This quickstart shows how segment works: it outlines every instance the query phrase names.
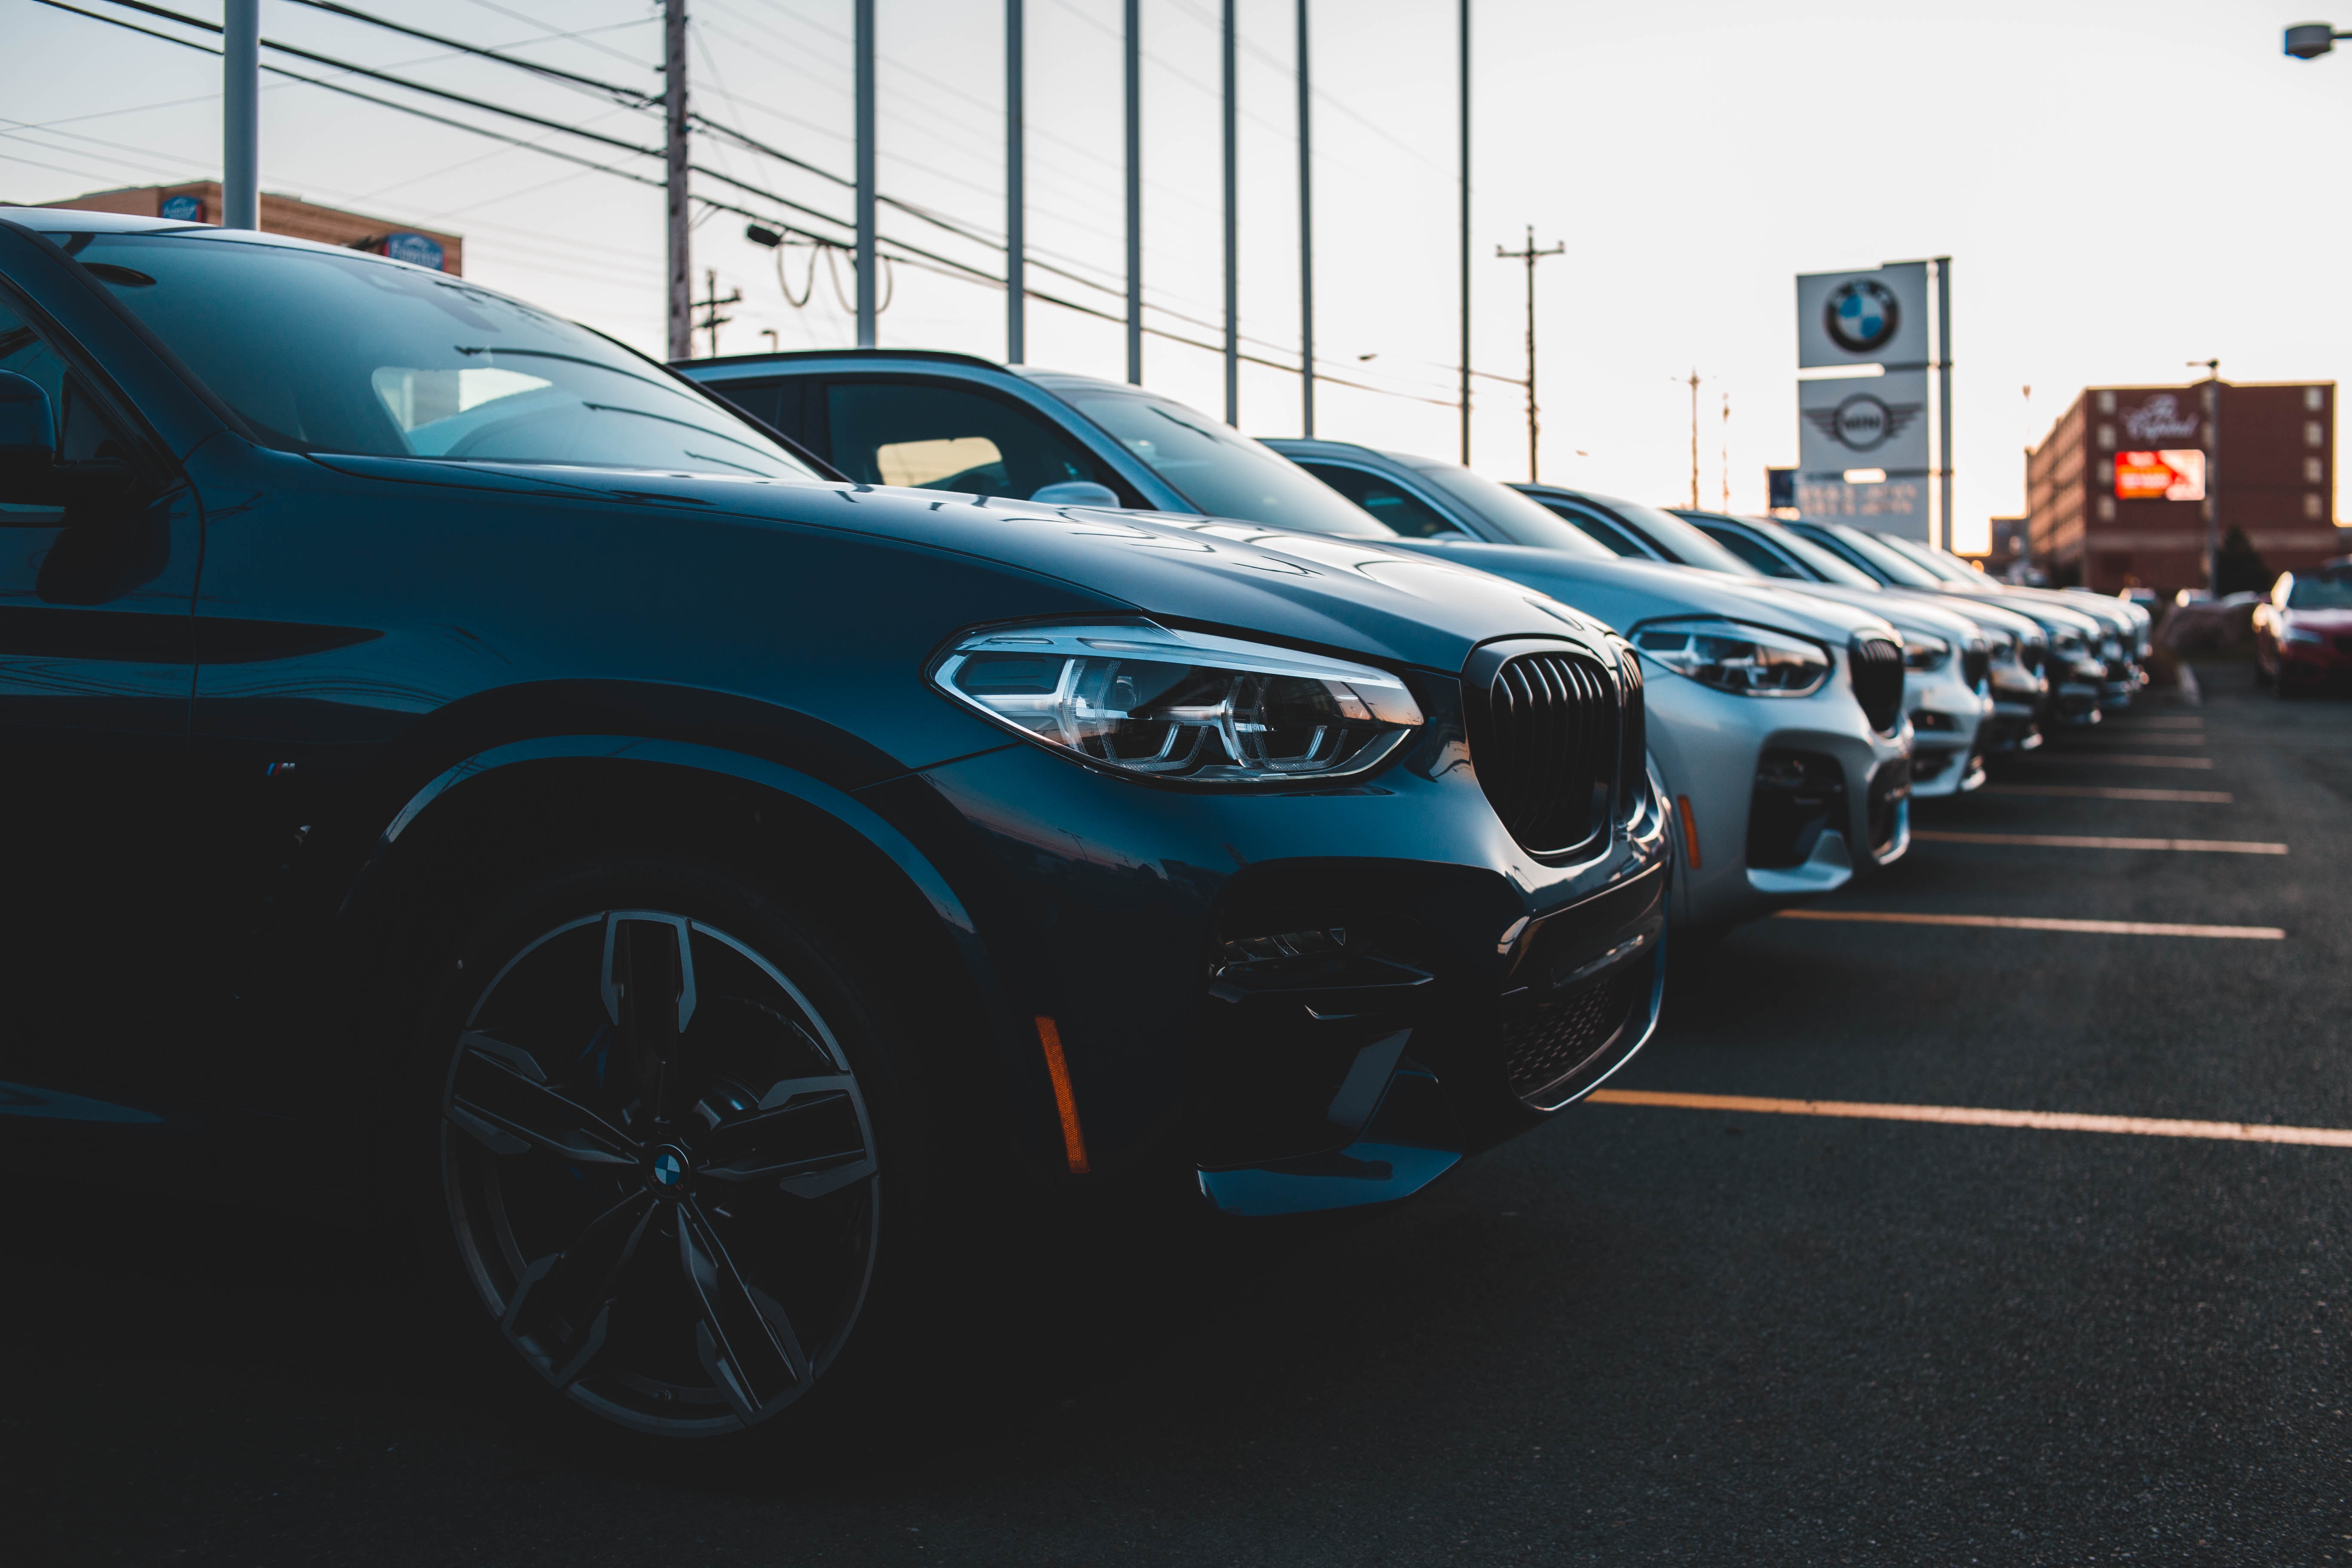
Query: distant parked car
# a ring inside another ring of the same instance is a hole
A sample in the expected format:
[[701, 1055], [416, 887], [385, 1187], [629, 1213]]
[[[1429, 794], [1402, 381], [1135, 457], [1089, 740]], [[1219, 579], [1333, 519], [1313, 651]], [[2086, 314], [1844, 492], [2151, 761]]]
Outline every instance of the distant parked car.
[[1979, 750], [1980, 730], [1994, 710], [1988, 689], [1989, 645], [1979, 626], [1945, 605], [1888, 594], [1873, 584], [1859, 589], [1822, 583], [1800, 584], [1761, 572], [1696, 527], [1690, 517], [1633, 501], [1550, 485], [1514, 484], [1512, 488], [1628, 558], [1654, 560], [1737, 579], [1750, 586], [1765, 586], [1850, 604], [1887, 619], [1904, 636], [1905, 705], [1915, 729], [1911, 773], [1915, 797], [1938, 797], [1974, 789], [1986, 780]]
[[2282, 574], [2266, 601], [2254, 608], [2252, 619], [2257, 679], [2284, 697], [2352, 680], [2352, 564], [2333, 564], [2307, 574]]

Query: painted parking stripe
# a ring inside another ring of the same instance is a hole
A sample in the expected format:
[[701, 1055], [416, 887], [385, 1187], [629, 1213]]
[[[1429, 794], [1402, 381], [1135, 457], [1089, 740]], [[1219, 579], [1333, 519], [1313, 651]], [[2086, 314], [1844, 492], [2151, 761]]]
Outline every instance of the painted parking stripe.
[[2230, 792], [2103, 786], [2031, 785], [1992, 784], [1983, 786], [1977, 794], [2024, 796], [2106, 799], [2206, 804], [2233, 804], [2233, 796]]
[[2352, 1130], [2139, 1117], [1940, 1106], [1797, 1100], [1601, 1089], [1586, 1097], [1593, 1102], [1718, 1111], [1895, 1121], [2352, 1148]]
[[2169, 768], [2210, 771], [2214, 765], [2211, 758], [2156, 755], [2142, 753], [2072, 753], [2043, 757], [2042, 761], [2085, 765]]
[[2205, 722], [2201, 717], [2146, 717], [2119, 721], [2108, 721], [2123, 728], [2134, 731], [2144, 728], [2185, 729], [2201, 728]]
[[2126, 745], [2193, 747], [2207, 744], [2208, 738], [2202, 734], [2170, 733], [2154, 734], [2107, 734], [2102, 733], [2084, 738], [2095, 742], [2111, 742]]
[[2287, 855], [2286, 844], [2255, 841], [1982, 833], [1914, 829], [1914, 841], [1990, 844], [2034, 847]]
[[2286, 934], [2283, 928], [2090, 920], [2042, 917], [1998, 916], [1806, 909], [1779, 910], [1774, 918], [1788, 920], [2043, 931], [2091, 934], [2138, 935], [2247, 940], [2284, 940]]

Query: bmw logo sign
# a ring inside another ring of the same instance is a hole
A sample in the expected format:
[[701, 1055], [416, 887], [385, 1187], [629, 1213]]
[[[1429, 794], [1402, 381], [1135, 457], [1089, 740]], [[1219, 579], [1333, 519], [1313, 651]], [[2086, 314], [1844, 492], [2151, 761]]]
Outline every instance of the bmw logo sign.
[[1872, 279], [1851, 279], [1832, 292], [1825, 304], [1824, 323], [1828, 334], [1840, 348], [1857, 354], [1874, 352], [1885, 344], [1896, 333], [1900, 319], [1895, 295], [1883, 284]]
[[666, 1146], [656, 1151], [652, 1161], [651, 1169], [654, 1181], [661, 1187], [674, 1188], [681, 1184], [685, 1178], [687, 1168], [686, 1159], [681, 1152], [674, 1148]]

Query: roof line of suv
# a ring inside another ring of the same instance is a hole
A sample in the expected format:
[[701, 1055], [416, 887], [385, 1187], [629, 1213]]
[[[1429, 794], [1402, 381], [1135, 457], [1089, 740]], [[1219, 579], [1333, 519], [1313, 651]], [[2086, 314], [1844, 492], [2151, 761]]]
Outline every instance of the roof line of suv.
[[1003, 363], [976, 355], [952, 351], [919, 349], [846, 348], [772, 352], [709, 357], [690, 362], [701, 365], [722, 364], [727, 365], [751, 364], [850, 357], [936, 363], [950, 363], [1002, 372], [1012, 369]]

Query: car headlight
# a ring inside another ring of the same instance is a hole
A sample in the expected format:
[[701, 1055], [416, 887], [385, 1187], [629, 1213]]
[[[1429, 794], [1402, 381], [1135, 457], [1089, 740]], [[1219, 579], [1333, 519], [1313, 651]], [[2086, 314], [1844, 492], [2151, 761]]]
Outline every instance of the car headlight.
[[1951, 657], [1951, 646], [1942, 639], [1925, 633], [1905, 632], [1903, 659], [1906, 668], [1922, 671], [1932, 671], [1940, 668]]
[[998, 627], [965, 635], [934, 663], [930, 678], [941, 690], [1019, 734], [1122, 773], [1185, 783], [1261, 784], [1357, 773], [1382, 761], [1424, 718], [1402, 680], [1387, 671], [1312, 654], [1139, 622]]
[[1984, 636], [1990, 662], [1996, 665], [2012, 664], [2018, 661], [2019, 645], [2014, 634], [1995, 628], [1985, 632]]
[[2085, 650], [2084, 639], [2073, 632], [2060, 631], [2053, 634], [2050, 638], [2050, 647], [2053, 655], [2071, 661], [2082, 658]]
[[2306, 627], [2291, 627], [2284, 632], [2283, 641], [2323, 645], [2326, 640], [2324, 633]]
[[1706, 618], [1654, 622], [1635, 628], [1632, 640], [1636, 647], [1666, 668], [1719, 689], [1751, 697], [1802, 697], [1822, 689], [1834, 665], [1827, 649], [1805, 639], [1727, 620]]
[[2120, 638], [2113, 636], [2108, 636], [2101, 639], [2098, 649], [2098, 656], [2105, 661], [2114, 662], [2120, 660], [2123, 657]]

